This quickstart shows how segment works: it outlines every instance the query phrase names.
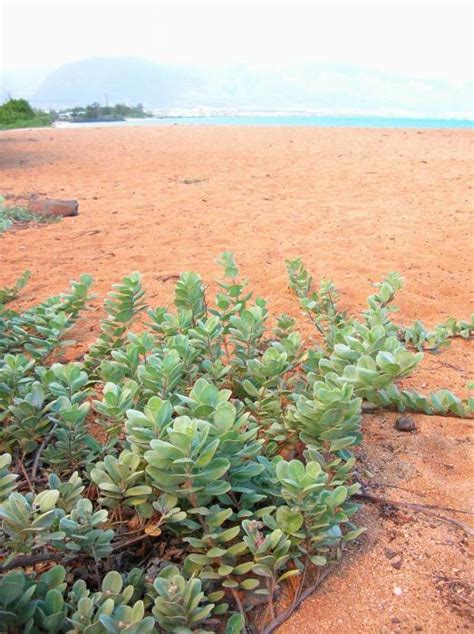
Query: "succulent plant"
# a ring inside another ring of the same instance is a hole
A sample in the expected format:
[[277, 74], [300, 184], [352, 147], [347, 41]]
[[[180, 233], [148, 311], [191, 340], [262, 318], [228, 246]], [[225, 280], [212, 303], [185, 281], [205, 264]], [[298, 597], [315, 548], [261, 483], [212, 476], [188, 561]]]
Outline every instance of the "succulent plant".
[[46, 401], [45, 391], [39, 382], [34, 382], [23, 397], [15, 399], [8, 409], [9, 414], [6, 425], [0, 432], [0, 446], [10, 450], [18, 448], [25, 454], [30, 453], [37, 447], [40, 440], [50, 429], [52, 425], [51, 417], [49, 412], [50, 406]]
[[186, 580], [179, 572], [178, 567], [168, 565], [154, 581], [154, 585], [157, 595], [152, 612], [160, 628], [166, 632], [181, 632], [185, 634], [212, 632], [212, 630], [203, 629], [202, 626], [210, 619], [214, 606], [202, 590], [202, 584], [199, 579], [193, 578]]
[[3, 503], [16, 488], [16, 482], [18, 475], [10, 472], [9, 470], [12, 460], [11, 454], [5, 453], [0, 455], [0, 503]]
[[61, 518], [59, 522], [59, 529], [64, 535], [64, 540], [56, 547], [60, 549], [64, 548], [75, 553], [80, 552], [92, 557], [97, 560], [108, 556], [112, 551], [112, 547], [111, 542], [115, 534], [112, 529], [105, 530], [101, 528], [106, 522], [108, 517], [108, 513], [105, 509], [94, 511], [91, 501], [86, 498], [82, 498], [77, 501], [75, 506], [68, 515]]
[[63, 566], [55, 566], [37, 578], [33, 575], [26, 575], [23, 571], [13, 570], [0, 577], [0, 630], [9, 634], [19, 632], [61, 632], [65, 623], [66, 613], [66, 607], [63, 597], [66, 586], [65, 580], [66, 572]]
[[91, 479], [98, 487], [103, 505], [113, 509], [123, 506], [136, 507], [143, 512], [149, 505], [146, 504], [152, 492], [151, 487], [145, 484], [145, 471], [139, 468], [140, 464], [140, 457], [128, 450], [124, 450], [117, 458], [112, 455], [106, 456], [103, 462], [98, 462], [91, 472]]
[[[174, 305], [147, 310], [150, 323], [129, 329], [146, 306], [140, 274], [129, 275], [107, 296], [99, 337], [81, 361], [56, 363], [64, 338], [86, 306], [92, 279], [85, 275], [69, 291], [20, 313], [3, 305], [22, 285], [0, 290], [0, 448], [8, 453], [0, 454], [0, 535], [3, 569], [0, 573], [0, 631], [82, 633], [86, 634], [168, 632], [242, 634], [254, 619], [252, 607], [261, 602], [267, 606], [257, 614], [259, 632], [275, 626], [274, 597], [289, 577], [298, 577], [292, 603], [295, 607], [308, 588], [309, 575], [339, 559], [345, 546], [365, 530], [355, 524], [358, 460], [354, 447], [362, 442], [361, 413], [385, 408], [464, 417], [474, 409], [474, 397], [461, 398], [446, 388], [425, 394], [400, 386], [400, 381], [414, 374], [424, 351], [438, 352], [454, 337], [473, 338], [473, 322], [449, 319], [429, 330], [419, 321], [406, 328], [396, 323], [394, 299], [404, 280], [394, 272], [376, 285], [365, 310], [357, 316], [339, 309], [339, 291], [326, 279], [316, 287], [301, 259], [287, 261], [289, 284], [315, 328], [315, 340], [305, 341], [297, 330], [297, 320], [284, 314], [271, 321], [266, 301], [252, 296], [229, 251], [217, 260], [225, 274], [213, 303], [199, 275], [183, 272], [176, 286]], [[38, 565], [49, 567], [59, 557], [63, 564], [37, 576]]]
[[6, 544], [13, 553], [29, 553], [35, 545], [41, 545], [64, 539], [64, 534], [51, 530], [57, 516], [55, 507], [59, 497], [59, 490], [44, 490], [35, 496], [28, 493], [26, 497], [17, 492], [12, 492], [4, 503], [0, 505], [0, 519], [2, 519], [3, 531], [7, 537]]

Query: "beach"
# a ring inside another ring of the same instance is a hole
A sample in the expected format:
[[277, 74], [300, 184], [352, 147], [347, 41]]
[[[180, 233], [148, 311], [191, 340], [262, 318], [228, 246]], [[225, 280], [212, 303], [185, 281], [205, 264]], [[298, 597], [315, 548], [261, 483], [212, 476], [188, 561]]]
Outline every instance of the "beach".
[[[374, 284], [390, 271], [399, 271], [407, 280], [395, 303], [400, 306], [399, 322], [407, 325], [420, 318], [429, 328], [451, 316], [467, 319], [473, 306], [472, 247], [472, 132], [468, 130], [364, 129], [360, 128], [174, 126], [23, 130], [0, 132], [0, 193], [19, 203], [32, 193], [79, 201], [79, 216], [49, 225], [6, 232], [0, 240], [0, 285], [10, 284], [27, 268], [33, 275], [16, 306], [27, 307], [67, 288], [69, 280], [90, 272], [95, 280], [93, 309], [73, 333], [78, 343], [69, 350], [70, 359], [95, 338], [102, 300], [114, 281], [137, 269], [143, 273], [148, 302], [153, 307], [170, 302], [176, 276], [189, 269], [200, 273], [211, 291], [221, 273], [214, 259], [225, 249], [234, 253], [241, 272], [257, 295], [268, 298], [271, 314], [287, 312], [299, 318], [304, 336], [312, 334], [288, 286], [284, 259], [301, 257], [316, 280], [330, 278], [341, 291], [341, 306], [352, 313], [362, 310]], [[408, 510], [396, 515], [374, 505], [363, 509], [357, 522], [369, 528], [359, 547], [354, 547], [320, 588], [280, 630], [284, 632], [456, 632], [467, 626], [469, 609], [463, 599], [467, 588], [452, 581], [465, 578], [468, 547], [465, 534], [457, 528]], [[393, 428], [397, 413], [365, 416], [362, 461], [375, 482], [391, 485], [376, 492], [390, 498], [472, 510], [472, 421], [417, 415], [417, 434], [399, 434]], [[420, 371], [406, 385], [426, 391], [447, 386], [463, 396], [474, 366], [468, 343], [457, 340], [442, 355], [426, 355]], [[401, 568], [395, 568], [387, 550], [400, 554]]]

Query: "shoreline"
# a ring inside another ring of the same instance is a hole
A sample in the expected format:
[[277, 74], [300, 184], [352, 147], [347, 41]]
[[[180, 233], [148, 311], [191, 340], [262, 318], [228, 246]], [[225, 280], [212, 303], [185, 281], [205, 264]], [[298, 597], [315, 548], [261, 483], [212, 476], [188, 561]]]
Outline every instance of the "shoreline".
[[207, 123], [203, 122], [195, 123], [179, 122], [160, 120], [164, 122], [141, 124], [134, 122], [91, 122], [52, 126], [9, 128], [0, 129], [0, 139], [2, 134], [27, 132], [56, 131], [62, 131], [112, 129], [139, 129], [148, 128], [173, 129], [177, 128], [186, 129], [238, 129], [247, 130], [251, 129], [300, 130], [331, 130], [352, 131], [356, 130], [365, 131], [379, 131], [388, 132], [393, 131], [422, 133], [431, 131], [444, 132], [448, 131], [468, 133], [474, 131], [474, 122], [464, 126], [397, 126], [327, 125], [320, 125], [300, 124], [296, 125], [284, 124], [227, 123]]
[[93, 119], [85, 121], [56, 120], [49, 125], [29, 127], [10, 127], [0, 128], [0, 132], [20, 130], [54, 129], [122, 128], [180, 127], [225, 127], [294, 129], [299, 128], [383, 130], [474, 130], [474, 119], [454, 117], [450, 118], [381, 116], [355, 115], [328, 115], [301, 113], [284, 114], [280, 112], [257, 113], [253, 114], [243, 112], [236, 114], [158, 114], [154, 116], [121, 118], [110, 120]]
[[191, 126], [276, 127], [300, 128], [304, 127], [313, 128], [400, 129], [474, 129], [474, 120], [453, 118], [385, 117], [350, 116], [290, 115], [243, 115], [199, 115], [159, 116], [142, 119], [127, 119], [123, 121], [83, 122], [60, 122], [54, 128], [66, 128], [95, 126], [100, 127], [141, 127], [186, 125]]

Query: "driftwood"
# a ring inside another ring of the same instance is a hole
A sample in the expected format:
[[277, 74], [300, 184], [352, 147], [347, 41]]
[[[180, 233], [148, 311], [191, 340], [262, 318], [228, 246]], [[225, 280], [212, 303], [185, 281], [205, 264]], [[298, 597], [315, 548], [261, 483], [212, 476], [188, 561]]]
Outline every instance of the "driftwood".
[[29, 212], [34, 214], [61, 217], [77, 216], [79, 212], [78, 209], [78, 204], [77, 200], [63, 200], [48, 198], [33, 197], [29, 200], [28, 207]]

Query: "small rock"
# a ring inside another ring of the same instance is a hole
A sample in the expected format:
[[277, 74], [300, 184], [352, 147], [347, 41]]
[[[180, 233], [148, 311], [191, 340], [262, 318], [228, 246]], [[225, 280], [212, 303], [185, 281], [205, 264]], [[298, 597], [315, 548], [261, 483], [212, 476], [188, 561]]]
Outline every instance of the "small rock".
[[401, 620], [400, 619], [396, 617], [392, 617], [391, 621], [393, 624], [397, 624], [401, 623]]
[[385, 556], [389, 559], [392, 559], [398, 555], [397, 551], [393, 550], [394, 549], [385, 548], [384, 551]]
[[390, 562], [392, 567], [397, 570], [400, 570], [402, 566], [402, 562], [401, 558], [396, 558], [398, 559], [393, 560]]
[[78, 216], [78, 202], [75, 200], [64, 200], [45, 198], [40, 198], [34, 197], [30, 199], [28, 208], [31, 213], [37, 214], [66, 217], [71, 216]]
[[399, 596], [400, 596], [404, 593], [403, 592], [402, 588], [395, 586], [393, 589], [393, 591], [394, 595]]
[[398, 431], [407, 432], [416, 431], [416, 425], [414, 419], [410, 416], [401, 416], [396, 420], [395, 427]]

